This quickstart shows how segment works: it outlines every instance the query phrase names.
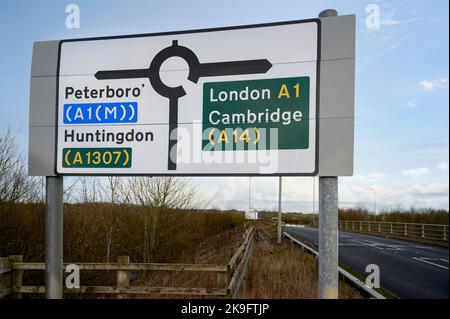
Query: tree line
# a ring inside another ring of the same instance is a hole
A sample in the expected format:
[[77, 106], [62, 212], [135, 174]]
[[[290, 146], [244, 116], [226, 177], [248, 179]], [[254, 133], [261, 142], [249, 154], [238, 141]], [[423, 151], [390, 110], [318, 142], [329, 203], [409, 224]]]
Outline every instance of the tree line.
[[[64, 195], [64, 260], [113, 262], [119, 254], [128, 255], [134, 260], [142, 262], [154, 262], [182, 260], [189, 260], [193, 255], [192, 251], [202, 240], [242, 223], [243, 219], [241, 214], [204, 210], [208, 203], [191, 179], [176, 177], [93, 177], [65, 178]], [[17, 135], [9, 131], [0, 135], [0, 257], [12, 254], [23, 254], [26, 260], [44, 260], [45, 195], [45, 178], [28, 176], [26, 160], [17, 148]]]

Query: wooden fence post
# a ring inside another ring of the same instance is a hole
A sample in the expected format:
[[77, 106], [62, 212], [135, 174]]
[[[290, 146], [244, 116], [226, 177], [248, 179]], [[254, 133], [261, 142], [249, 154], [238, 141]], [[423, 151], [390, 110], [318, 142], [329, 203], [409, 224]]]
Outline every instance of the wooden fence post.
[[[23, 271], [21, 270], [14, 270], [14, 268], [11, 272], [11, 279], [10, 279], [12, 294], [12, 298], [15, 299], [21, 299], [21, 293], [16, 293], [15, 294], [14, 289], [19, 289], [22, 287], [22, 283]], [[23, 259], [22, 255], [13, 255], [8, 258], [11, 265], [11, 267], [13, 263], [21, 263]]]
[[9, 268], [10, 270], [10, 263], [8, 259], [9, 258], [0, 258], [0, 298], [3, 298], [7, 296], [11, 293], [11, 288], [10, 273]]
[[[222, 289], [220, 288], [228, 289], [229, 275], [229, 270], [225, 271], [227, 272], [218, 272], [217, 275], [217, 288]], [[228, 297], [228, 292], [226, 297], [227, 299]]]
[[[128, 271], [118, 270], [117, 273], [117, 288], [128, 288], [129, 286], [129, 282]], [[130, 261], [129, 256], [118, 256], [118, 263], [121, 264], [128, 264]], [[119, 293], [117, 296], [117, 299], [128, 299], [128, 294], [123, 294]]]

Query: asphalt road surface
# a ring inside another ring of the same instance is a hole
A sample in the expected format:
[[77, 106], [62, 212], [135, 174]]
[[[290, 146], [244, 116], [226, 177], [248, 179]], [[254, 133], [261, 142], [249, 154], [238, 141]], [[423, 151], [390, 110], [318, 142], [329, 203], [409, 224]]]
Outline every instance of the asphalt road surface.
[[[339, 261], [341, 265], [345, 265], [357, 272], [366, 275], [365, 271], [367, 264], [375, 264], [379, 266], [380, 272], [380, 286], [400, 298], [449, 298], [449, 250], [447, 249], [403, 240], [393, 239], [358, 233], [339, 231]], [[318, 228], [285, 226], [284, 231], [302, 242], [318, 247]]]

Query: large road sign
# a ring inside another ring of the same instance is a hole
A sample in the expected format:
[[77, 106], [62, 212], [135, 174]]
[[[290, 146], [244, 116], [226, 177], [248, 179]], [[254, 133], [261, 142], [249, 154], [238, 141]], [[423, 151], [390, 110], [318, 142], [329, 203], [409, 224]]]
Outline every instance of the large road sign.
[[[314, 19], [301, 21], [190, 31], [57, 41], [56, 90], [54, 173], [58, 175], [315, 175], [320, 174], [320, 121], [329, 119], [320, 113], [322, 47], [323, 21]], [[38, 70], [36, 59], [52, 46], [52, 42], [35, 44], [33, 67]], [[32, 70], [31, 107], [34, 104], [33, 89], [42, 87], [39, 76]], [[343, 144], [353, 144], [353, 104], [344, 118], [351, 118], [352, 134], [347, 134]], [[30, 144], [35, 129], [33, 111], [30, 106]], [[351, 146], [350, 162], [340, 175], [351, 174], [353, 150]], [[38, 157], [34, 152], [43, 152], [30, 145], [30, 160]], [[343, 69], [347, 73], [354, 74], [354, 63]], [[343, 94], [353, 96], [352, 82]], [[30, 174], [41, 175], [31, 162]], [[332, 121], [333, 130], [345, 124]], [[335, 160], [342, 161], [338, 152]]]

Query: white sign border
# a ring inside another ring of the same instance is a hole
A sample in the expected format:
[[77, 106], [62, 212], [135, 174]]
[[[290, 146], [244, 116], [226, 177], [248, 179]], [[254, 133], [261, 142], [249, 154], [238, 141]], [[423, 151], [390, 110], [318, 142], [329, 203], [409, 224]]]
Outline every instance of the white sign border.
[[[229, 176], [306, 176], [317, 176], [319, 171], [319, 155], [320, 101], [320, 73], [321, 51], [321, 21], [319, 18], [307, 19], [268, 23], [211, 28], [151, 33], [111, 36], [83, 38], [65, 39], [59, 41], [58, 48], [58, 55], [56, 77], [55, 129], [54, 164], [54, 172], [56, 176], [150, 176], [164, 176], [209, 177], [220, 176], [224, 177]], [[61, 49], [63, 43], [68, 42], [73, 42], [122, 39], [127, 38], [135, 38], [186, 34], [208, 32], [226, 31], [233, 30], [268, 27], [295, 24], [303, 24], [306, 23], [317, 23], [317, 45], [316, 80], [316, 119], [315, 128], [316, 132], [315, 141], [315, 170], [311, 173], [216, 173], [207, 173], [203, 174], [199, 173], [170, 173], [152, 174], [144, 173], [140, 174], [134, 173], [129, 174], [125, 173], [60, 173], [57, 171], [58, 135], [59, 124], [58, 120], [59, 116], [59, 85], [60, 71]]]

